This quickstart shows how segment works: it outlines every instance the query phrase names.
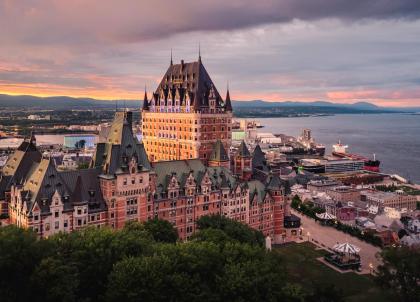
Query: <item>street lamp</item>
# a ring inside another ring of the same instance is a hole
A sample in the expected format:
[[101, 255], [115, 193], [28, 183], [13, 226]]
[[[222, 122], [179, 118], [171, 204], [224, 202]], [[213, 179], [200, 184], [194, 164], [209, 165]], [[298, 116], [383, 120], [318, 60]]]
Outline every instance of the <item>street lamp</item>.
[[309, 243], [310, 234], [309, 230], [307, 233], [308, 241]]
[[369, 263], [370, 273], [371, 275], [373, 272], [373, 264], [371, 263]]

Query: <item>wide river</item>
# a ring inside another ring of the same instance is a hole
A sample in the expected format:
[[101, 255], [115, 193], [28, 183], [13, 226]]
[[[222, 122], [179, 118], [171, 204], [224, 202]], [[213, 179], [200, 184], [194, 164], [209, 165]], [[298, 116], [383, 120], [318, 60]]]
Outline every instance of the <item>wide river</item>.
[[[330, 154], [332, 145], [339, 140], [344, 144], [349, 145], [348, 151], [371, 157], [375, 154], [381, 162], [381, 171], [388, 173], [396, 173], [416, 183], [420, 183], [420, 115], [398, 114], [372, 114], [367, 115], [353, 114], [349, 115], [340, 115], [317, 117], [287, 118], [258, 118], [264, 127], [258, 131], [263, 132], [281, 133], [296, 136], [300, 135], [303, 128], [312, 128], [312, 135], [317, 142], [325, 144], [327, 148], [326, 153]], [[37, 135], [37, 144], [63, 144], [63, 135]], [[16, 139], [0, 140], [0, 147], [20, 145], [21, 140]]]
[[381, 161], [381, 171], [388, 173], [396, 173], [416, 183], [420, 183], [420, 115], [398, 114], [370, 114], [366, 115], [358, 114], [352, 114], [348, 115], [340, 115], [317, 117], [287, 118], [259, 118], [259, 120], [264, 127], [259, 132], [281, 133], [296, 136], [300, 135], [303, 128], [308, 128], [312, 129], [312, 135], [317, 142], [325, 144], [327, 148], [326, 153], [330, 154], [333, 144], [340, 140], [342, 144], [349, 145], [348, 151], [371, 157], [375, 154], [377, 159]]

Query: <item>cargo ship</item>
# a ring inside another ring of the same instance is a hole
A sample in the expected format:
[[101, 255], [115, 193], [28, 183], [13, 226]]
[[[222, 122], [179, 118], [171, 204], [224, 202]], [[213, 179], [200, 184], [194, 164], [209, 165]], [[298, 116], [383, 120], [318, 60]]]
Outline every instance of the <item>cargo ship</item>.
[[332, 155], [341, 158], [345, 158], [355, 160], [363, 160], [364, 162], [364, 169], [368, 171], [376, 172], [380, 172], [380, 161], [376, 159], [375, 153], [373, 156], [373, 160], [357, 154], [347, 153], [347, 151], [348, 145], [343, 145], [340, 140], [338, 143], [333, 145], [333, 148]]

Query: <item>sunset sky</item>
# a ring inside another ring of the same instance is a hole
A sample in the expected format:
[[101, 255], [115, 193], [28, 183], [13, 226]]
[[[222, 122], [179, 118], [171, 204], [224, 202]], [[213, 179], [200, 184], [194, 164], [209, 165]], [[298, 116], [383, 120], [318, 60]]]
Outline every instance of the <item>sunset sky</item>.
[[320, 100], [347, 103], [366, 101], [385, 106], [420, 106], [420, 0], [233, 0], [156, 0], [150, 1], [118, 0], [0, 0], [0, 93], [45, 96], [61, 95], [107, 99], [142, 99], [145, 84], [150, 92], [154, 90], [169, 65], [171, 47], [175, 62], [197, 60], [200, 42], [203, 62], [223, 96], [228, 80], [233, 100], [263, 99], [269, 101], [309, 101]]

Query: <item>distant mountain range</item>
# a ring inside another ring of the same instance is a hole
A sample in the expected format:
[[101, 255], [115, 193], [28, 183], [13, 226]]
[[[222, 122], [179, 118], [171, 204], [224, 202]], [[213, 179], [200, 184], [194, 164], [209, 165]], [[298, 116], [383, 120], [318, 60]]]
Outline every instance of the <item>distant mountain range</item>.
[[342, 103], [336, 103], [324, 101], [302, 102], [291, 101], [279, 102], [272, 102], [260, 100], [253, 100], [251, 101], [233, 101], [233, 107], [241, 108], [270, 107], [327, 107], [344, 108], [360, 110], [385, 111], [389, 111], [416, 112], [420, 111], [420, 107], [383, 107], [367, 102], [360, 102], [344, 104]]
[[117, 100], [113, 101], [107, 100], [101, 100], [89, 98], [75, 98], [63, 96], [51, 97], [39, 97], [27, 95], [16, 96], [0, 94], [0, 108], [16, 108], [23, 109], [27, 108], [36, 109], [61, 110], [80, 109], [98, 109], [115, 108], [116, 105], [121, 108], [126, 106], [129, 107], [140, 107], [143, 101], [135, 100]]
[[[142, 101], [138, 100], [101, 100], [90, 98], [75, 98], [63, 96], [51, 97], [39, 97], [27, 95], [17, 96], [8, 95], [4, 94], [0, 94], [0, 108], [17, 108], [22, 109], [26, 108], [37, 109], [63, 110], [76, 109], [104, 109], [115, 108], [116, 105], [121, 108], [126, 106], [132, 108], [142, 106]], [[328, 107], [366, 111], [395, 112], [420, 112], [420, 107], [382, 107], [366, 102], [359, 102], [351, 104], [345, 104], [322, 101], [306, 102], [287, 101], [283, 102], [272, 102], [260, 100], [254, 100], [250, 101], [233, 101], [233, 107], [238, 109], [255, 108], [284, 107], [290, 108], [309, 107]]]

